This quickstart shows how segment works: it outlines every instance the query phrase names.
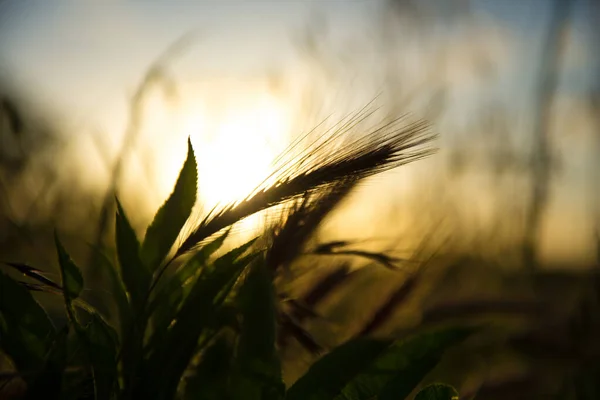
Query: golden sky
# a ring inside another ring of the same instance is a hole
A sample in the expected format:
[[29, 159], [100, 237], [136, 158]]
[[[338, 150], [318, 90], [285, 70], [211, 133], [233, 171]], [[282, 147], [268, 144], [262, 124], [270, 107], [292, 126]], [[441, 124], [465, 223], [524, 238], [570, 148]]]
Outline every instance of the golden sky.
[[[410, 17], [394, 17], [383, 1], [288, 1], [158, 2], [4, 1], [0, 6], [0, 77], [47, 111], [71, 143], [57, 159], [69, 170], [78, 171], [81, 184], [101, 193], [107, 182], [106, 156], [114, 158], [126, 130], [129, 101], [148, 67], [170, 46], [184, 35], [191, 34], [187, 47], [164, 63], [168, 86], [158, 86], [145, 97], [143, 121], [135, 149], [128, 161], [122, 187], [143, 187], [151, 193], [138, 210], [150, 213], [169, 193], [185, 153], [185, 137], [192, 136], [197, 153], [204, 202], [208, 204], [240, 198], [268, 172], [271, 161], [293, 136], [329, 115], [340, 116], [367, 103], [377, 95], [384, 112], [407, 113], [430, 120], [439, 137], [440, 154], [420, 165], [375, 181], [371, 190], [385, 189], [391, 195], [382, 201], [382, 210], [396, 210], [397, 201], [428, 196], [428, 185], [419, 185], [425, 178], [442, 183], [451, 175], [444, 161], [452, 149], [469, 149], [469, 159], [486, 158], [486, 149], [509, 144], [524, 158], [530, 145], [535, 82], [548, 10], [543, 1], [515, 2], [474, 1], [470, 13], [456, 11], [452, 18], [432, 12]], [[595, 62], [585, 10], [579, 7], [572, 22], [550, 132], [561, 160], [560, 172], [555, 175], [542, 244], [548, 258], [567, 257], [590, 258], [593, 253], [592, 243], [594, 198], [591, 170], [597, 157], [593, 110], [586, 108], [586, 90], [590, 85]], [[521, 201], [524, 191], [522, 172], [517, 171], [500, 178], [477, 166], [455, 182], [437, 190], [457, 192], [443, 198], [461, 210], [454, 216], [468, 226], [485, 226], [505, 198]], [[489, 125], [481, 117], [491, 110], [502, 110], [504, 118]], [[353, 211], [355, 221], [372, 221], [375, 217], [360, 207]], [[424, 11], [431, 7], [432, 1], [422, 1]], [[410, 216], [408, 204], [402, 212]]]

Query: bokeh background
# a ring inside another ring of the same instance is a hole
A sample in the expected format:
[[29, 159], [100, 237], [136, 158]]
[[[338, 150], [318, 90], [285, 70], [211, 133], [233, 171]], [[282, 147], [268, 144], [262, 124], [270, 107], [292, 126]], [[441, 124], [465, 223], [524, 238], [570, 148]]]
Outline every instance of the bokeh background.
[[[56, 264], [52, 241], [53, 228], [60, 232], [73, 255], [94, 274], [95, 265], [89, 244], [111, 243], [115, 191], [141, 234], [171, 190], [185, 155], [187, 136], [191, 137], [199, 163], [200, 213], [220, 202], [237, 201], [271, 172], [271, 162], [298, 135], [318, 125], [317, 132], [375, 99], [380, 119], [402, 116], [427, 120], [438, 135], [434, 156], [369, 180], [322, 229], [322, 238], [368, 240], [364, 245], [393, 251], [406, 258], [425, 253], [439, 257], [438, 263], [456, 272], [444, 275], [436, 269], [412, 309], [423, 309], [435, 299], [496, 297], [505, 300], [496, 310], [525, 310], [523, 298], [555, 300], [553, 326], [569, 319], [588, 278], [579, 274], [597, 270], [600, 254], [600, 5], [596, 0], [441, 0], [124, 2], [2, 0], [0, 4], [0, 261], [24, 261], [52, 271]], [[316, 338], [344, 337], [344, 328], [368, 317], [397, 281], [377, 269], [333, 297], [322, 311], [336, 317], [339, 329], [316, 328]], [[457, 385], [471, 390], [508, 371], [520, 380], [529, 369], [503, 354], [501, 372], [490, 372]], [[422, 321], [464, 309], [436, 310], [419, 314]], [[360, 292], [362, 308], [341, 299]], [[406, 324], [417, 323], [412, 310], [398, 317]], [[521, 273], [539, 272], [542, 281], [523, 280]], [[257, 220], [239, 227], [240, 235], [253, 230]], [[561, 336], [569, 345], [579, 340], [565, 334]], [[302, 366], [287, 370], [292, 378]]]
[[[354, 233], [348, 225], [342, 229], [347, 234], [402, 233], [407, 243], [432, 228], [461, 245], [520, 259], [518, 246], [529, 246], [530, 259], [545, 264], [588, 264], [596, 258], [599, 184], [598, 171], [598, 5], [593, 0], [463, 1], [368, 1], [202, 2], [75, 2], [3, 1], [0, 6], [0, 78], [3, 105], [0, 161], [2, 170], [1, 242], [15, 252], [24, 234], [33, 235], [44, 225], [64, 225], [64, 230], [90, 231], [108, 190], [117, 189], [125, 205], [137, 211], [133, 218], [142, 227], [171, 189], [185, 151], [185, 136], [193, 136], [201, 165], [200, 191], [206, 205], [241, 197], [269, 171], [270, 161], [297, 135], [329, 116], [332, 121], [376, 98], [384, 115], [410, 115], [428, 120], [439, 135], [439, 155], [375, 181], [378, 203], [353, 210], [350, 225], [362, 227]], [[400, 222], [389, 226], [390, 215]]]

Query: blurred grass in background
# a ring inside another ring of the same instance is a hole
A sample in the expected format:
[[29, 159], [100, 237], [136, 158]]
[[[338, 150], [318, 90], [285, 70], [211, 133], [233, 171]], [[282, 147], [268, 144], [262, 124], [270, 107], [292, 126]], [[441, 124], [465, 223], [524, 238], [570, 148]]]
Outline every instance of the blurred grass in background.
[[[351, 21], [368, 28], [350, 34], [329, 23], [326, 12], [311, 14], [308, 25], [292, 35], [295, 58], [289, 64], [266, 61], [266, 70], [192, 77], [177, 63], [189, 53], [217, 59], [219, 54], [203, 53], [204, 33], [180, 40], [149, 62], [120, 113], [122, 123], [107, 124], [120, 132], [106, 132], [93, 123], [72, 135], [54, 109], [36, 97], [35, 84], [12, 79], [9, 68], [3, 69], [0, 126], [0, 252], [2, 261], [25, 261], [56, 274], [52, 230], [57, 227], [74, 258], [89, 267], [85, 272], [90, 292], [106, 289], [90, 244], [111, 243], [115, 191], [120, 196], [137, 230], [146, 225], [178, 171], [165, 172], [183, 156], [182, 138], [191, 133], [176, 117], [182, 108], [193, 114], [199, 91], [203, 102], [230, 104], [246, 86], [251, 98], [266, 91], [291, 108], [290, 132], [282, 132], [285, 142], [317, 125], [332, 112], [331, 123], [379, 93], [378, 102], [387, 118], [407, 113], [426, 118], [440, 135], [437, 156], [388, 174], [361, 186], [319, 232], [319, 239], [365, 240], [363, 249], [390, 251], [406, 261], [401, 271], [345, 263], [343, 255], [295, 281], [294, 294], [306, 297], [320, 316], [302, 321], [317, 343], [332, 346], [357, 333], [374, 335], [412, 329], [443, 320], [486, 320], [494, 324], [487, 341], [449, 355], [437, 374], [466, 393], [478, 393], [477, 398], [538, 398], [565, 390], [571, 395], [594, 384], [599, 350], [593, 339], [599, 333], [598, 235], [600, 181], [597, 162], [600, 149], [597, 57], [592, 50], [600, 39], [593, 23], [598, 7], [593, 1], [524, 2], [506, 14], [501, 5], [486, 2], [400, 1], [380, 2], [372, 20]], [[284, 341], [286, 375], [293, 381], [315, 358], [305, 347], [292, 340]], [[318, 127], [316, 134], [325, 132], [327, 124]], [[319, 295], [319, 286], [331, 287]]]

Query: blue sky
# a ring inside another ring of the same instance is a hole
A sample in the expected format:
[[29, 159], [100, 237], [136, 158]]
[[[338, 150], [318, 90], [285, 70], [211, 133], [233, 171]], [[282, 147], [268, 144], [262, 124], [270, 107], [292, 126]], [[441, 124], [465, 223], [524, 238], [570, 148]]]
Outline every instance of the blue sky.
[[[25, 86], [35, 86], [37, 95], [49, 91], [48, 98], [55, 98], [58, 92], [66, 92], [71, 98], [75, 94], [85, 103], [82, 85], [91, 96], [100, 95], [109, 87], [131, 86], [142, 69], [180, 35], [191, 31], [197, 34], [196, 50], [192, 52], [195, 59], [189, 66], [198, 70], [223, 73], [261, 69], [267, 63], [283, 63], [294, 50], [290, 44], [293, 34], [307, 24], [314, 12], [323, 13], [333, 28], [340, 31], [360, 29], [363, 21], [373, 20], [381, 5], [378, 0], [348, 1], [248, 1], [104, 2], [8, 0], [0, 4], [0, 71], [11, 81], [20, 82]], [[475, 15], [486, 14], [513, 34], [523, 43], [519, 75], [512, 77], [513, 90], [520, 90], [536, 71], [541, 37], [548, 19], [548, 0], [515, 1], [480, 0], [472, 2]], [[587, 87], [590, 71], [583, 65], [568, 73], [569, 88], [581, 90]], [[578, 1], [576, 30], [584, 39], [587, 33], [585, 23], [586, 1]]]
[[[78, 104], [92, 102], [91, 98], [113, 95], [104, 93], [110, 88], [132, 86], [143, 69], [165, 48], [185, 32], [197, 33], [197, 42], [187, 65], [198, 71], [223, 74], [259, 70], [266, 64], [284, 64], [294, 50], [291, 43], [294, 33], [300, 31], [315, 12], [324, 14], [334, 30], [351, 32], [362, 27], [363, 22], [375, 19], [382, 2], [375, 0], [351, 1], [290, 1], [124, 2], [117, 1], [105, 2], [5, 0], [0, 7], [0, 71], [9, 80], [30, 88], [35, 87], [36, 96], [45, 96], [51, 102], [62, 92], [68, 97], [79, 97]], [[511, 93], [526, 88], [538, 66], [540, 43], [548, 17], [548, 0], [515, 1], [480, 0], [472, 2], [475, 18], [482, 15], [505, 27], [520, 42], [522, 53], [518, 55], [518, 74], [506, 77]], [[567, 89], [581, 91], [588, 86], [591, 67], [581, 65], [566, 74]], [[586, 1], [578, 1], [576, 29], [582, 42], [586, 42]]]

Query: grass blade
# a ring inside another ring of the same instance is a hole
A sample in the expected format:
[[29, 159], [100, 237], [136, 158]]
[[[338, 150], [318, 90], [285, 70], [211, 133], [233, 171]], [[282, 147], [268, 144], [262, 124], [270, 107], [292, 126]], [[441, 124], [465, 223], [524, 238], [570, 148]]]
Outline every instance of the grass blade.
[[6, 262], [4, 264], [9, 266], [23, 274], [31, 278], [36, 280], [42, 284], [56, 289], [62, 291], [62, 287], [58, 284], [47, 278], [43, 275], [43, 271], [30, 266], [26, 264], [20, 263]]
[[312, 354], [319, 355], [323, 349], [310, 334], [286, 313], [280, 313], [279, 318], [279, 329], [278, 344], [280, 348], [284, 348], [288, 342], [288, 338], [293, 337], [301, 346]]
[[[229, 232], [227, 232], [206, 245], [185, 264], [180, 269], [176, 274], [162, 290], [158, 292], [154, 300], [150, 305], [149, 309], [152, 314], [154, 329], [147, 348], [151, 350], [156, 348], [156, 344], [162, 340], [172, 322], [188, 297], [195, 283], [206, 268], [214, 268], [215, 266], [207, 266], [206, 261], [212, 254], [220, 248]], [[232, 250], [215, 261], [215, 265], [220, 265], [226, 260], [235, 260], [246, 252], [249, 247], [256, 241], [252, 240]]]
[[116, 306], [119, 326], [119, 330], [124, 337], [131, 320], [131, 309], [127, 298], [126, 289], [123, 284], [123, 282], [111, 260], [101, 249], [92, 246], [93, 251], [96, 253], [99, 260], [99, 264], [103, 264], [107, 273], [109, 284], [109, 289], [112, 296], [112, 300]]
[[151, 275], [147, 267], [144, 265], [140, 256], [140, 245], [136, 235], [119, 201], [117, 199], [116, 227], [115, 225], [117, 250], [122, 280], [130, 296], [131, 303], [135, 311], [140, 312], [142, 308], [142, 303], [150, 284]]
[[83, 277], [79, 268], [73, 261], [61, 243], [56, 232], [55, 235], [55, 241], [62, 279], [62, 284], [65, 300], [68, 304], [79, 296], [83, 288]]
[[208, 268], [204, 269], [202, 273], [191, 289], [190, 293], [173, 320], [173, 324], [158, 340], [152, 343], [157, 347], [151, 349], [140, 383], [134, 392], [134, 398], [152, 398], [160, 400], [173, 398], [183, 374], [195, 353], [199, 338], [204, 333], [213, 328], [219, 309], [232, 285], [256, 255], [252, 255], [237, 259], [250, 245], [245, 245], [226, 254], [218, 259]]
[[167, 255], [185, 223], [190, 215], [196, 200], [197, 190], [197, 167], [192, 146], [188, 138], [188, 149], [187, 158], [180, 173], [173, 192], [156, 214], [153, 221], [147, 230], [143, 244], [141, 249], [142, 259], [147, 267], [152, 271], [158, 268], [162, 261]]
[[[157, 341], [161, 341], [168, 328], [188, 296], [192, 288], [205, 267], [207, 262], [211, 255], [221, 247], [229, 233], [229, 230], [205, 245], [192, 257], [180, 267], [170, 279], [161, 285], [159, 284], [154, 292], [154, 296], [148, 307], [147, 313], [151, 316], [151, 321], [153, 329], [149, 342], [148, 349], [155, 349]], [[244, 247], [241, 251], [246, 251]]]
[[313, 309], [338, 287], [346, 281], [353, 273], [350, 268], [349, 264], [344, 263], [326, 275], [313, 285], [302, 297], [302, 302], [309, 308]]
[[27, 283], [29, 282], [17, 281], [25, 288], [30, 291], [42, 292], [46, 293], [57, 294], [62, 295], [62, 289], [59, 290], [43, 284]]
[[194, 282], [189, 282], [194, 275], [199, 273], [201, 269], [213, 254], [220, 249], [230, 232], [228, 229], [226, 232], [205, 245], [179, 268], [169, 280], [161, 284], [164, 280], [158, 283], [154, 296], [148, 308], [148, 313], [152, 314], [158, 307], [170, 309], [175, 309], [178, 301], [182, 300], [182, 288]]
[[287, 216], [281, 218], [284, 222], [279, 226], [274, 228], [274, 236], [267, 252], [267, 266], [274, 271], [280, 267], [284, 267], [299, 255], [308, 241], [324, 220], [347, 196], [355, 186], [357, 182], [354, 178], [348, 178], [331, 186], [320, 192], [316, 193], [307, 192], [297, 205], [293, 206]]
[[371, 334], [391, 319], [395, 310], [403, 305], [406, 300], [414, 291], [422, 275], [420, 271], [417, 271], [407, 278], [405, 282], [392, 293], [386, 301], [376, 311], [368, 322], [362, 327], [357, 336], [363, 336]]

